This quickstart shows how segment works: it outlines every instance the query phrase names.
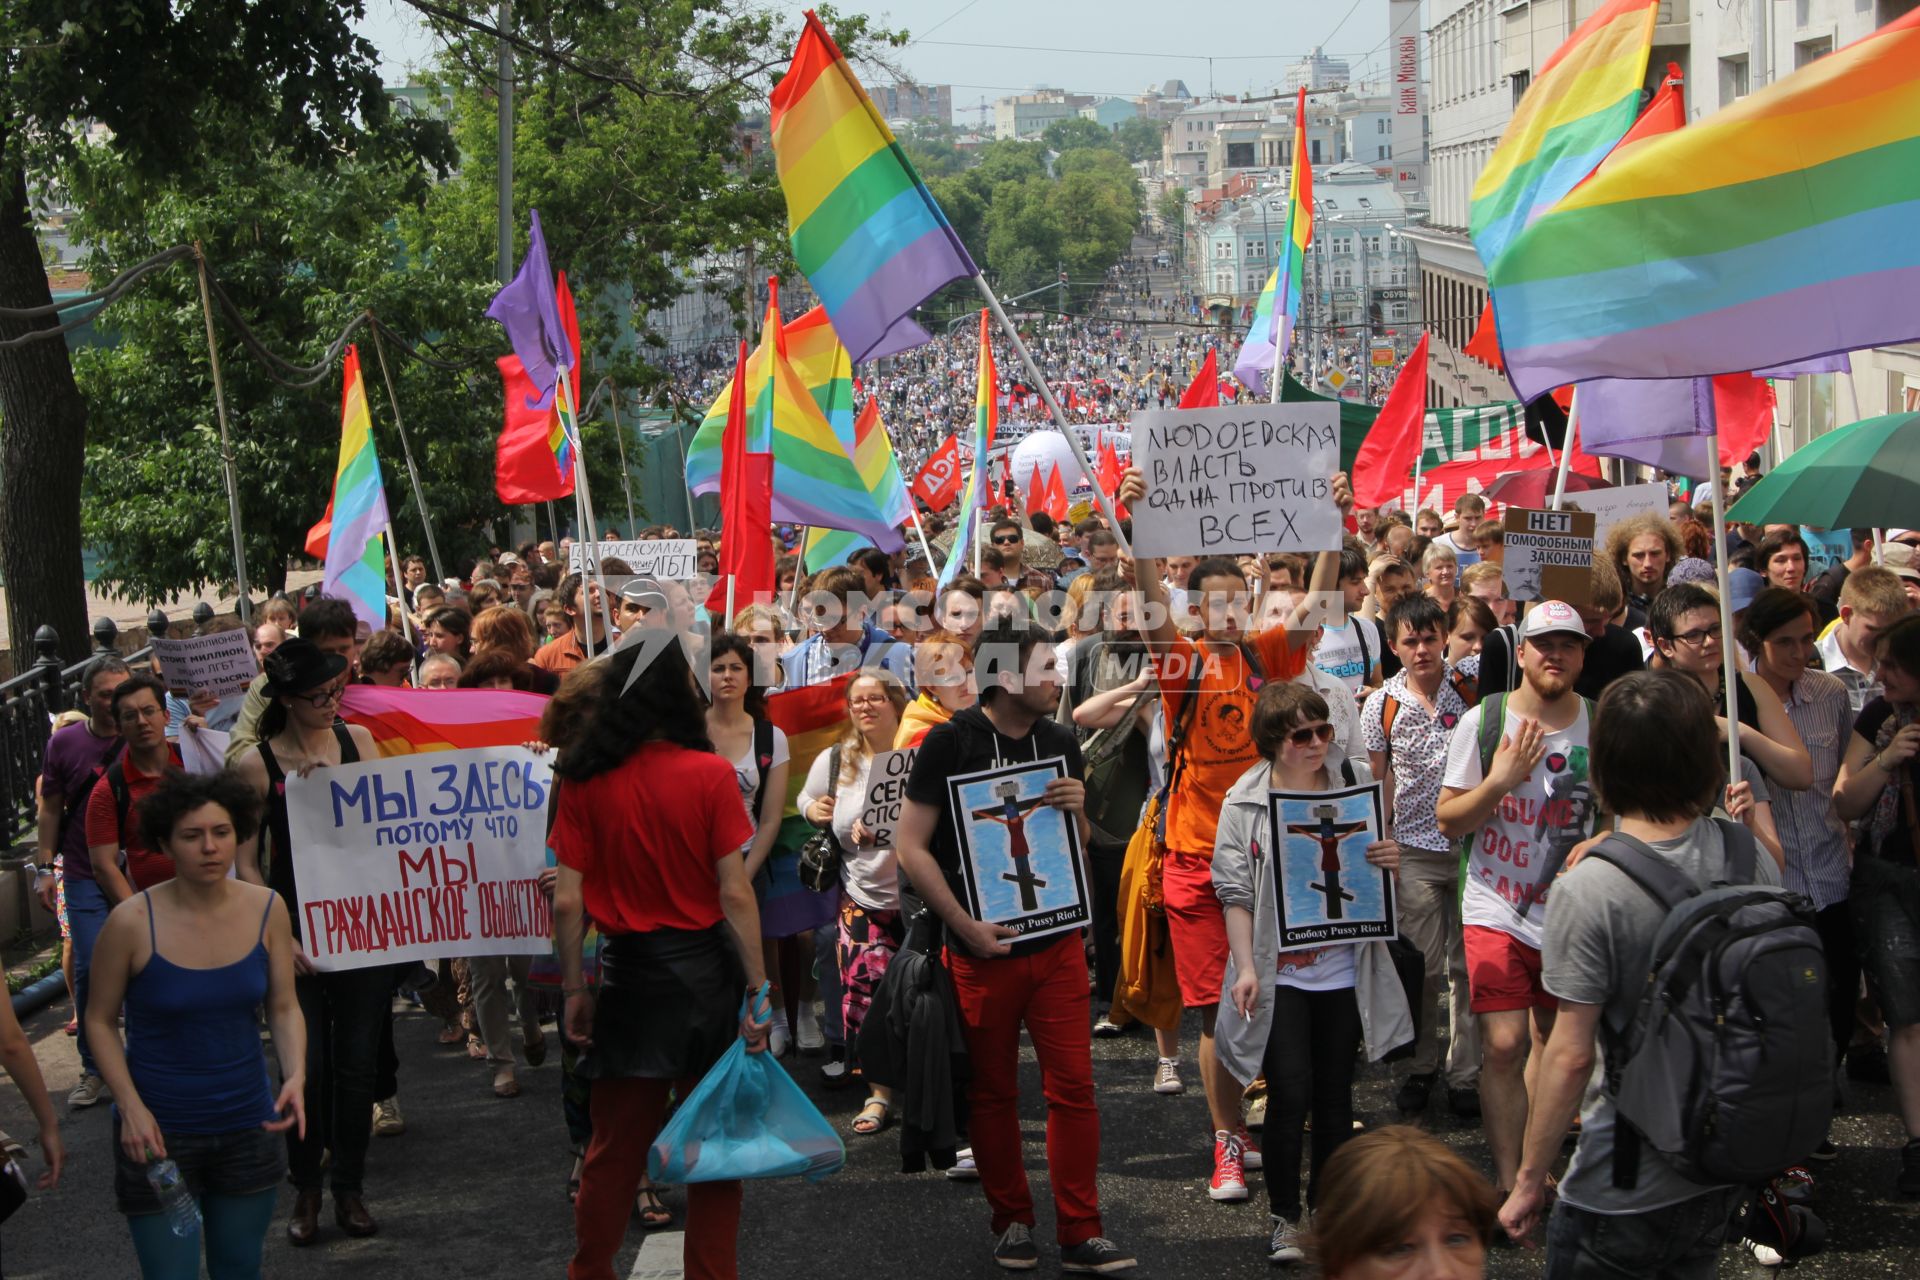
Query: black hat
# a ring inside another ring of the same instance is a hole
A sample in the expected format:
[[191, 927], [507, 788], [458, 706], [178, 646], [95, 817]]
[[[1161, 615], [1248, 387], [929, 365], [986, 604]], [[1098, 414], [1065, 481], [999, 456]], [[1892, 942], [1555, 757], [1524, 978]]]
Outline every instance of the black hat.
[[289, 696], [307, 692], [329, 683], [348, 668], [347, 657], [322, 650], [311, 640], [299, 637], [289, 637], [269, 655], [263, 665], [267, 680], [266, 691], [269, 696]]

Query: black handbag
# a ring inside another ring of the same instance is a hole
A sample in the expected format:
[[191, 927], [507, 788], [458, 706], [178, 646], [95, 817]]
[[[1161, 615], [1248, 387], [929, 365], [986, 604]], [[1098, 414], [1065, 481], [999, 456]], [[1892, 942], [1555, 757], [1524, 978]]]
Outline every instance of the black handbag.
[[[844, 853], [830, 825], [809, 837], [799, 850], [797, 875], [804, 888], [816, 893], [837, 887]], [[830, 749], [828, 779], [830, 788], [837, 789], [841, 748], [836, 745]]]

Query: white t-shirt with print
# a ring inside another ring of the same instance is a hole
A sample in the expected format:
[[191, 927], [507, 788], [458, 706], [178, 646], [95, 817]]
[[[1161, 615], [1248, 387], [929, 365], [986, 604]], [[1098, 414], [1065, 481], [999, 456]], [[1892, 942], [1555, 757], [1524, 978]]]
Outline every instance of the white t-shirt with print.
[[[760, 772], [750, 743], [747, 751], [741, 756], [731, 761], [744, 805], [757, 834], [760, 814], [755, 804], [755, 794], [759, 787]], [[785, 734], [777, 725], [772, 730], [772, 753], [766, 767], [769, 773], [776, 767], [790, 763], [788, 742]], [[742, 849], [751, 848], [751, 837]]]
[[1339, 626], [1324, 624], [1312, 653], [1312, 662], [1319, 670], [1340, 681], [1352, 695], [1368, 682], [1367, 677], [1378, 668], [1381, 659], [1382, 647], [1379, 631], [1373, 622], [1350, 614], [1347, 622]]
[[[1499, 929], [1534, 949], [1541, 947], [1548, 891], [1572, 847], [1592, 833], [1595, 808], [1588, 776], [1589, 718], [1583, 701], [1576, 718], [1568, 728], [1546, 734], [1542, 759], [1525, 780], [1503, 798], [1473, 838], [1462, 902], [1462, 923]], [[1484, 781], [1479, 734], [1487, 703], [1481, 703], [1462, 717], [1450, 740], [1443, 786], [1465, 792]], [[1508, 709], [1503, 734], [1517, 735], [1523, 719]]]

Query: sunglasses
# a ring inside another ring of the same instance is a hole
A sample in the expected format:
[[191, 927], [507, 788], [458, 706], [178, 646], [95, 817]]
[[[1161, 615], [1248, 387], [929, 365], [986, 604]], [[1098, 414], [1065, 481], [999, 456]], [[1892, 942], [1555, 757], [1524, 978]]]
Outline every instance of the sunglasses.
[[1287, 741], [1297, 747], [1308, 747], [1316, 741], [1323, 744], [1330, 742], [1334, 734], [1333, 725], [1324, 722], [1313, 726], [1304, 726], [1287, 734]]
[[1018, 535], [1013, 535], [1009, 536], [995, 536], [991, 540], [994, 545], [1018, 545], [1023, 541], [1022, 537]]

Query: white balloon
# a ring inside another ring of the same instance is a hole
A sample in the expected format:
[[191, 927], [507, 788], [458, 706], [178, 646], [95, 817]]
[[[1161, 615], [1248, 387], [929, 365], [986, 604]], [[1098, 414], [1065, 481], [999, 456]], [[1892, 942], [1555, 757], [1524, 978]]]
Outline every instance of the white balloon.
[[1029, 433], [1015, 447], [1011, 456], [1011, 479], [1023, 494], [1031, 487], [1032, 473], [1037, 464], [1042, 483], [1049, 481], [1053, 469], [1057, 464], [1065, 488], [1070, 492], [1081, 482], [1083, 474], [1070, 445], [1058, 430], [1037, 430]]

